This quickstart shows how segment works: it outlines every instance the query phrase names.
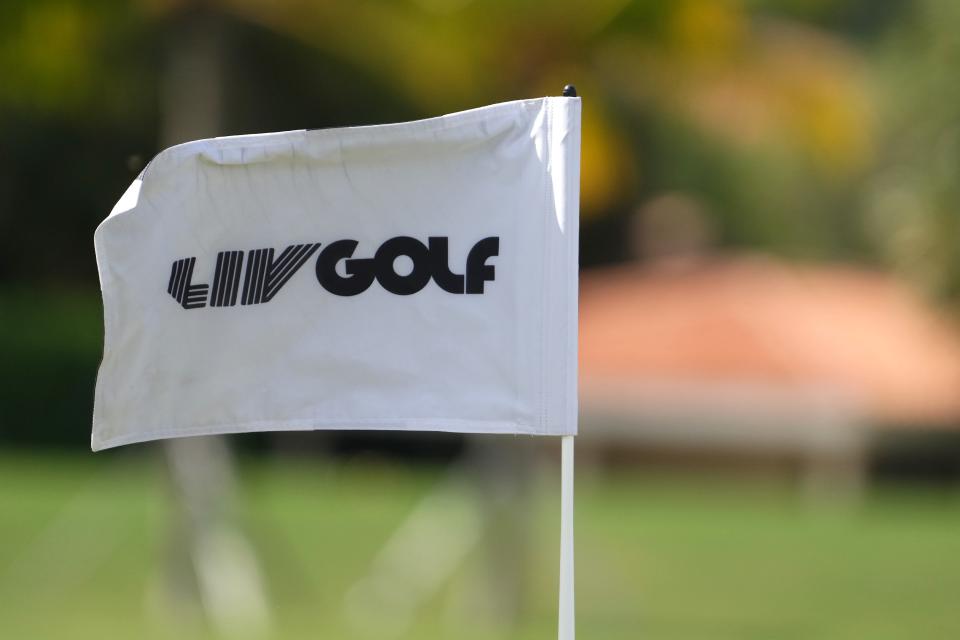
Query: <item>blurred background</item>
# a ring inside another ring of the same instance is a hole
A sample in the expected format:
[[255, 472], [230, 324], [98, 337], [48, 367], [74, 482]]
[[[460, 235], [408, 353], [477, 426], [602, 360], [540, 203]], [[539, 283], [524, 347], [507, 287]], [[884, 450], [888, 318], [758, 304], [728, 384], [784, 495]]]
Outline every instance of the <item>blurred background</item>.
[[952, 0], [351, 0], [3, 0], [0, 20], [0, 638], [546, 638], [555, 636], [559, 506], [558, 443], [517, 438], [316, 433], [253, 435], [134, 446], [93, 456], [88, 447], [94, 382], [102, 345], [102, 317], [92, 239], [94, 228], [154, 154], [170, 144], [209, 136], [418, 119], [505, 100], [557, 94], [574, 82], [584, 100], [581, 202], [581, 435], [577, 441], [578, 628], [586, 638], [747, 639], [960, 638], [960, 166], [960, 5]]

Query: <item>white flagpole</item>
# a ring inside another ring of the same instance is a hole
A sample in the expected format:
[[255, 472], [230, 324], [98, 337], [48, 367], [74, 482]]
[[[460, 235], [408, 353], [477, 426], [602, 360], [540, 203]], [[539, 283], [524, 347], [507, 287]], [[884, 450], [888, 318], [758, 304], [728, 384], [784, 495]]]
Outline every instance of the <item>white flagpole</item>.
[[574, 564], [573, 505], [574, 479], [574, 436], [563, 436], [561, 442], [561, 527], [559, 589], [559, 611], [558, 640], [575, 640], [575, 609]]
[[[561, 441], [561, 528], [560, 551], [558, 640], [575, 640], [575, 602], [574, 567], [574, 436], [562, 436]], [[562, 95], [566, 97], [578, 97], [575, 85], [569, 84], [564, 86]]]

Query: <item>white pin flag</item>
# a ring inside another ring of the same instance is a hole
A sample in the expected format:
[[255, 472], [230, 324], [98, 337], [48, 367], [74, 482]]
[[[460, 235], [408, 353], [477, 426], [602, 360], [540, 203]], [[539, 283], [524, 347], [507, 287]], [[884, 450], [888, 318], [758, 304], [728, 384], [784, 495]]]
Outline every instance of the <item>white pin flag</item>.
[[[95, 243], [105, 311], [105, 348], [96, 388], [92, 441], [93, 450], [162, 438], [274, 430], [367, 429], [573, 436], [577, 428], [577, 297], [580, 98], [553, 97], [504, 103], [422, 121], [384, 125], [217, 138], [182, 144], [158, 154], [95, 232]], [[572, 638], [572, 579], [569, 575], [569, 633]]]

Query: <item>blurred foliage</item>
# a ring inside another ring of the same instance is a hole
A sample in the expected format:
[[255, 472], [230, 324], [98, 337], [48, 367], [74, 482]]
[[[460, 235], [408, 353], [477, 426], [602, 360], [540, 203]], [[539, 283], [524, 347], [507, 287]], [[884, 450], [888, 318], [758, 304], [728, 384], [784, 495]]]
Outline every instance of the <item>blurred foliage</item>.
[[911, 15], [908, 23], [885, 40], [876, 56], [875, 71], [878, 81], [876, 100], [881, 112], [882, 134], [858, 206], [863, 213], [868, 234], [887, 262], [929, 294], [954, 307], [960, 304], [960, 127], [960, 89], [951, 76], [960, 61], [960, 43], [954, 29], [960, 22], [960, 4], [947, 0], [925, 0]]
[[[425, 117], [497, 101], [558, 93], [566, 82], [576, 83], [584, 100], [582, 192], [582, 262], [585, 267], [637, 257], [635, 248], [655, 246], [657, 238], [635, 237], [659, 228], [642, 220], [658, 203], [679, 202], [701, 219], [710, 250], [758, 250], [797, 259], [856, 261], [893, 267], [944, 302], [960, 298], [957, 168], [960, 163], [960, 111], [950, 75], [960, 52], [953, 30], [960, 13], [953, 0], [593, 0], [355, 0], [6, 0], [0, 6], [0, 285], [0, 310], [6, 331], [1, 339], [9, 394], [21, 400], [3, 404], [3, 432], [32, 419], [22, 408], [42, 404], [47, 396], [15, 373], [40, 366], [76, 374], [75, 388], [92, 387], [93, 350], [63, 352], [63, 359], [29, 351], [21, 329], [40, 314], [74, 304], [48, 302], [68, 290], [88, 297], [82, 308], [95, 311], [96, 274], [92, 246], [93, 229], [161, 144], [163, 92], [170, 50], [186, 23], [214, 25], [223, 36], [221, 127], [209, 135], [384, 122]], [[49, 328], [49, 345], [62, 345], [74, 335], [69, 319]], [[93, 323], [79, 319], [76, 326], [93, 332]]]
[[223, 128], [214, 134], [377, 122], [433, 115], [495, 101], [555, 93], [567, 82], [576, 82], [585, 99], [583, 175], [584, 255], [586, 264], [627, 258], [628, 247], [620, 238], [625, 222], [646, 199], [677, 190], [701, 201], [723, 244], [767, 249], [801, 257], [870, 257], [857, 210], [859, 180], [876, 155], [875, 101], [869, 83], [871, 54], [899, 15], [890, 2], [692, 0], [596, 1], [435, 0], [316, 2], [301, 0], [143, 0], [131, 3], [114, 0], [10, 0], [0, 10], [0, 125], [6, 141], [0, 160], [0, 199], [3, 203], [1, 278], [65, 281], [89, 287], [94, 283], [88, 235], [127, 182], [157, 150], [165, 51], [183, 21], [200, 14], [227, 31]]
[[24, 289], [0, 289], [0, 430], [0, 441], [8, 445], [68, 445], [79, 449], [88, 447], [90, 422], [93, 408], [94, 384], [102, 346], [102, 313], [96, 297], [70, 290], [38, 293]]

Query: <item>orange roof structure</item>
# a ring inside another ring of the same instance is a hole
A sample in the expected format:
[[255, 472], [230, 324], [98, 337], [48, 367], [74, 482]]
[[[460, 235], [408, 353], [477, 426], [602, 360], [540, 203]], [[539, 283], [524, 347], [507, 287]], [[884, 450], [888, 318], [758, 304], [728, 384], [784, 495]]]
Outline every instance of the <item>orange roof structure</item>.
[[849, 266], [790, 265], [767, 258], [738, 258], [707, 259], [692, 265], [629, 265], [585, 271], [581, 278], [580, 311], [580, 369], [582, 401], [588, 404], [613, 388], [622, 393], [632, 385], [670, 385], [683, 389], [707, 389], [735, 385], [782, 389], [823, 389], [852, 399], [865, 418], [876, 423], [960, 425], [960, 333], [907, 286], [890, 275]]

